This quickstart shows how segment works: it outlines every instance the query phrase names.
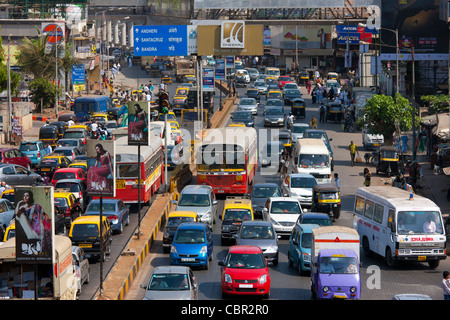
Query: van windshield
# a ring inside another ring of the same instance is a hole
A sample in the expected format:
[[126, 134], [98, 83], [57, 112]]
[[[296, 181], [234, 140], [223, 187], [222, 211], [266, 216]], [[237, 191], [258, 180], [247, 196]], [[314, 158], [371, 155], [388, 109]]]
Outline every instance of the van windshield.
[[320, 263], [320, 273], [349, 274], [354, 274], [358, 273], [356, 257], [322, 257]]
[[300, 154], [298, 163], [301, 167], [306, 168], [308, 168], [327, 167], [329, 162], [329, 158], [328, 155], [322, 155], [304, 154]]
[[421, 211], [399, 211], [397, 218], [397, 233], [400, 235], [423, 234], [437, 234], [442, 235], [444, 230], [442, 225], [440, 213], [436, 211], [429, 212]]

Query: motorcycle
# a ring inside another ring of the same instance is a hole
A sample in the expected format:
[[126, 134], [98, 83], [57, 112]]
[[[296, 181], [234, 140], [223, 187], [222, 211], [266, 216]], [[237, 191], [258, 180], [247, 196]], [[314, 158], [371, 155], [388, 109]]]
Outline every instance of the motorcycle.
[[344, 127], [344, 132], [352, 132], [352, 134], [355, 130], [355, 122], [349, 117], [348, 116], [345, 120]]

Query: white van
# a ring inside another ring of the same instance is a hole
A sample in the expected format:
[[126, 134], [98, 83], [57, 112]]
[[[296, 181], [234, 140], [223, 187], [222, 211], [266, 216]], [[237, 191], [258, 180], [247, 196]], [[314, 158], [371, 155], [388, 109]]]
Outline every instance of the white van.
[[366, 150], [375, 149], [379, 147], [384, 145], [384, 136], [381, 134], [373, 134], [368, 126], [364, 126], [362, 129], [362, 141], [363, 145]]
[[308, 173], [314, 176], [319, 184], [322, 183], [331, 183], [331, 157], [328, 149], [324, 142], [320, 139], [301, 138], [297, 140], [293, 151], [294, 167], [294, 173]]

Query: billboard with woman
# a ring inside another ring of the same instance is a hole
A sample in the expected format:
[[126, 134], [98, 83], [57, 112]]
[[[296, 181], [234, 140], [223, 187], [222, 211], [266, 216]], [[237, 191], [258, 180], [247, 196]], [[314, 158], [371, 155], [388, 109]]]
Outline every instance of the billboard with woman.
[[88, 196], [102, 196], [115, 197], [115, 140], [93, 140], [89, 139], [87, 142], [87, 165], [88, 169], [87, 174], [87, 190]]
[[133, 145], [141, 144], [142, 145], [148, 145], [148, 141], [149, 137], [148, 132], [149, 132], [148, 128], [150, 120], [149, 102], [145, 102], [130, 101], [128, 104], [128, 144]]
[[15, 210], [16, 252], [17, 263], [52, 263], [54, 224], [54, 210], [53, 187], [43, 186], [21, 186], [15, 188], [14, 193]]

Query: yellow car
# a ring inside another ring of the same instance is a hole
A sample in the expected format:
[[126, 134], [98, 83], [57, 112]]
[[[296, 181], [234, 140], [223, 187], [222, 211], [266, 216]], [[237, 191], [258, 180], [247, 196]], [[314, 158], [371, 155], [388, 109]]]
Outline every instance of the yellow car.
[[275, 90], [271, 90], [267, 92], [266, 99], [283, 99], [283, 96], [281, 91]]
[[177, 121], [175, 121], [171, 120], [173, 121], [168, 121], [169, 125], [171, 126], [172, 130], [179, 130], [179, 126], [180, 127]]
[[227, 126], [229, 127], [246, 127], [245, 124], [241, 123], [232, 123]]
[[76, 160], [70, 164], [69, 165], [68, 167], [71, 168], [71, 167], [76, 168], [81, 168], [86, 174], [87, 172], [87, 161], [77, 160]]
[[184, 82], [189, 83], [195, 84], [196, 80], [196, 79], [195, 75], [186, 75], [184, 78]]
[[55, 206], [59, 208], [64, 215], [65, 224], [70, 226], [73, 220], [82, 215], [82, 210], [80, 200], [76, 198], [74, 194], [65, 189], [56, 189], [54, 193], [54, 200]]
[[167, 220], [163, 237], [163, 249], [165, 253], [170, 252], [170, 249], [174, 234], [175, 234], [178, 227], [181, 223], [192, 222], [199, 222], [197, 213], [189, 211], [174, 211], [169, 214]]
[[15, 237], [15, 222], [12, 222], [6, 229], [4, 236], [2, 240], [5, 242], [10, 239], [14, 237]]
[[[106, 216], [103, 216], [102, 223], [102, 228], [103, 236], [100, 235], [100, 215], [85, 215], [77, 218], [72, 222], [69, 233], [69, 238], [71, 239], [74, 246], [78, 246], [84, 250], [88, 258], [91, 256], [97, 257], [103, 261], [106, 261], [106, 255], [110, 255], [111, 251], [112, 235], [111, 226], [109, 220]], [[103, 250], [100, 250], [101, 246]]]
[[189, 88], [185, 87], [178, 87], [175, 92], [175, 97], [178, 96], [187, 96], [189, 91]]
[[10, 189], [8, 189], [4, 190], [0, 196], [0, 198], [9, 200], [12, 203], [14, 203], [14, 188]]
[[[252, 204], [250, 197], [246, 196], [228, 196], [225, 201], [224, 207], [223, 214], [218, 217], [222, 220], [221, 241], [222, 245], [229, 241], [235, 241], [235, 237], [239, 231], [239, 227], [243, 221], [250, 221], [254, 220], [254, 216]], [[229, 228], [224, 228], [227, 224]]]
[[67, 157], [61, 154], [55, 153], [52, 153], [45, 155], [35, 167], [35, 171], [42, 176], [46, 175], [51, 179], [55, 171], [62, 168], [67, 168], [71, 162]]
[[107, 113], [95, 113], [91, 115], [91, 120], [92, 122], [97, 121], [97, 122], [104, 123], [108, 121], [109, 119]]

